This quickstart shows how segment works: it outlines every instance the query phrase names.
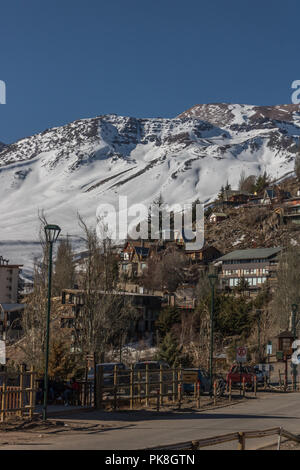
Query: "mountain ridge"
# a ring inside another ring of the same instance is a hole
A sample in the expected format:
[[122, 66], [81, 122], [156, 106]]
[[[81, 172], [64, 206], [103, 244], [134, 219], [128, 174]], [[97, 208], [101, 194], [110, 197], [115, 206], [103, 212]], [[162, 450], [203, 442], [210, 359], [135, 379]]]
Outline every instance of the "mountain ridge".
[[[226, 181], [237, 188], [241, 172], [257, 175], [266, 170], [275, 180], [293, 171], [295, 155], [298, 151], [300, 132], [300, 105], [282, 105], [264, 107], [222, 103], [220, 104], [196, 105], [175, 118], [135, 118], [111, 114], [77, 120], [60, 127], [55, 127], [0, 147], [0, 175], [1, 239], [9, 241], [17, 240], [30, 242], [36, 239], [38, 231], [38, 211], [44, 210], [48, 220], [60, 224], [65, 232], [78, 236], [77, 213], [81, 213], [91, 225], [96, 223], [96, 209], [101, 202], [116, 205], [119, 195], [128, 195], [128, 205], [141, 202], [147, 205], [161, 195], [168, 204], [190, 202], [199, 199], [204, 203], [212, 200]], [[7, 242], [2, 248], [4, 256], [7, 248], [16, 263], [21, 261], [16, 257], [32, 257], [37, 249], [34, 245], [30, 253], [20, 250], [12, 249]]]

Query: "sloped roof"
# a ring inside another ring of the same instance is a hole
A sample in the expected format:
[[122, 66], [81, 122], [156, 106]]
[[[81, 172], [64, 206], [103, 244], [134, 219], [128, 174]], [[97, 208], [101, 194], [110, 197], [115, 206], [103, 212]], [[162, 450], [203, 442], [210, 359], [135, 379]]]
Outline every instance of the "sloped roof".
[[18, 303], [14, 304], [10, 304], [0, 303], [0, 309], [7, 312], [12, 312], [24, 309], [25, 308], [25, 304], [20, 304]]
[[218, 213], [214, 212], [215, 213], [212, 213], [210, 217], [214, 216], [219, 217], [226, 217], [228, 216], [224, 213], [220, 213], [222, 212]]
[[273, 248], [260, 248], [240, 250], [236, 250], [225, 255], [219, 258], [218, 259], [217, 261], [235, 260], [246, 259], [253, 259], [266, 258], [266, 259], [282, 251], [282, 247], [275, 247]]

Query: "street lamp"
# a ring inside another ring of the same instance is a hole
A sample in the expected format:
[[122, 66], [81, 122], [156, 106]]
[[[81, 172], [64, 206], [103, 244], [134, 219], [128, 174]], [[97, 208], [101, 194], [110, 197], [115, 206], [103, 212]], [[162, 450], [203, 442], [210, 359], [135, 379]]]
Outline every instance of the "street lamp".
[[43, 416], [43, 420], [47, 420], [47, 411], [48, 389], [48, 372], [49, 350], [49, 330], [50, 322], [51, 300], [51, 294], [52, 272], [52, 265], [53, 245], [56, 241], [61, 231], [60, 227], [56, 225], [45, 225], [44, 229], [45, 233], [46, 241], [49, 248], [48, 273], [48, 302], [47, 306], [46, 329], [46, 337], [45, 360], [45, 364], [44, 387], [44, 395]]
[[211, 302], [210, 323], [210, 351], [209, 366], [210, 384], [210, 388], [212, 392], [213, 378], [213, 350], [214, 328], [214, 300], [215, 286], [218, 278], [217, 275], [213, 274], [209, 274], [208, 277], [211, 289]]
[[256, 312], [257, 321], [258, 333], [258, 359], [260, 363], [261, 361], [261, 317], [262, 311], [261, 309], [257, 309]]

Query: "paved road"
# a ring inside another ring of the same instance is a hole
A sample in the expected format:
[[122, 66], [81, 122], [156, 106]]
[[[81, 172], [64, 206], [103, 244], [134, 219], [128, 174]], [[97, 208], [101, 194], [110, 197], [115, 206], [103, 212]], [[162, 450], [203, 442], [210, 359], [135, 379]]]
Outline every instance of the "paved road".
[[[87, 450], [100, 449], [140, 449], [148, 447], [213, 436], [236, 431], [265, 429], [278, 426], [282, 426], [293, 433], [300, 434], [300, 393], [287, 394], [267, 394], [256, 400], [250, 400], [246, 402], [205, 412], [185, 412], [170, 414], [160, 414], [156, 417], [154, 413], [138, 412], [122, 412], [116, 413], [94, 412], [78, 414], [63, 418], [65, 422], [71, 421], [81, 423], [101, 423], [111, 427], [102, 430], [79, 432], [80, 433], [49, 436], [47, 435], [33, 443], [27, 443], [16, 445], [4, 445], [1, 449], [13, 450], [46, 449], [50, 450], [61, 449], [83, 449]], [[248, 448], [254, 448], [265, 443], [274, 442], [274, 438], [266, 438], [262, 440], [249, 440]], [[226, 444], [225, 448], [236, 448], [236, 444]]]

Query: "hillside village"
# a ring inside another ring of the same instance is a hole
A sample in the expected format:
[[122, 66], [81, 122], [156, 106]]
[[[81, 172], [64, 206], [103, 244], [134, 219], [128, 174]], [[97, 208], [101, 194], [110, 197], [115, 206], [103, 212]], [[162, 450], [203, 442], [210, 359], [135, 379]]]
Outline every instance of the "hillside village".
[[[53, 275], [59, 277], [56, 282], [52, 325], [57, 331], [57, 338], [67, 341], [69, 352], [81, 351], [80, 342], [82, 319], [87, 313], [88, 294], [85, 285], [92, 284], [101, 298], [113, 298], [117, 300], [108, 301], [108, 318], [102, 317], [102, 322], [111, 321], [110, 316], [121, 317], [116, 330], [104, 340], [102, 357], [110, 357], [115, 354], [128, 354], [128, 350], [139, 351], [148, 359], [159, 356], [168, 361], [181, 361], [196, 365], [199, 360], [204, 367], [208, 360], [208, 326], [198, 327], [206, 324], [210, 307], [210, 290], [207, 277], [209, 273], [216, 273], [217, 310], [216, 354], [226, 357], [227, 364], [232, 360], [229, 350], [237, 344], [247, 344], [251, 360], [255, 361], [263, 356], [267, 342], [272, 340], [276, 353], [277, 335], [288, 327], [289, 311], [282, 320], [282, 312], [276, 313], [271, 303], [278, 290], [278, 270], [286, 252], [297, 249], [300, 243], [300, 186], [296, 177], [291, 177], [279, 183], [265, 182], [259, 191], [232, 190], [230, 185], [222, 189], [215, 201], [205, 208], [205, 242], [201, 250], [187, 251], [183, 237], [172, 240], [128, 240], [122, 245], [109, 247], [105, 256], [105, 283], [99, 280], [103, 273], [103, 267], [93, 266], [99, 279], [87, 279], [87, 271], [94, 262], [88, 253], [75, 262], [69, 241], [62, 243], [65, 258], [59, 261], [59, 250]], [[22, 265], [10, 265], [8, 260], [0, 258], [0, 339], [5, 340], [8, 348], [8, 363], [28, 359], [26, 349], [23, 344], [30, 329], [25, 315], [31, 316], [37, 305], [45, 305], [40, 289], [46, 288], [46, 280], [38, 279], [45, 274], [42, 267], [36, 267], [36, 278], [33, 286], [24, 288], [20, 277]], [[257, 351], [257, 319], [255, 314], [259, 311], [263, 318], [264, 327], [262, 343]], [[161, 327], [161, 322], [168, 322], [167, 330]], [[192, 328], [187, 337], [186, 332], [188, 324]]]

